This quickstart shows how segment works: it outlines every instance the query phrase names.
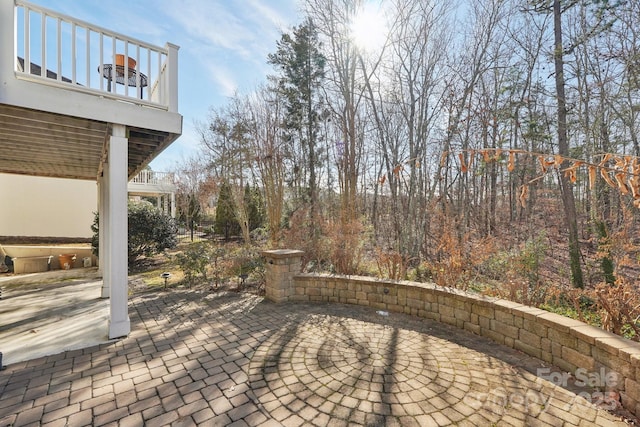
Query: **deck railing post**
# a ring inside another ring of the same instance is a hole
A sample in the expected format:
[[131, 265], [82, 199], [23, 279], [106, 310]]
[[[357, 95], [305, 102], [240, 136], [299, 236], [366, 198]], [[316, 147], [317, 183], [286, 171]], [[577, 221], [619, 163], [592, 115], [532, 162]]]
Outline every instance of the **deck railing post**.
[[165, 47], [167, 50], [167, 82], [168, 96], [167, 103], [169, 112], [178, 112], [178, 54], [179, 46], [170, 43], [166, 43]]
[[16, 61], [16, 48], [17, 32], [15, 5], [13, 1], [0, 1], [0, 94], [1, 88], [5, 87], [8, 80], [13, 78]]

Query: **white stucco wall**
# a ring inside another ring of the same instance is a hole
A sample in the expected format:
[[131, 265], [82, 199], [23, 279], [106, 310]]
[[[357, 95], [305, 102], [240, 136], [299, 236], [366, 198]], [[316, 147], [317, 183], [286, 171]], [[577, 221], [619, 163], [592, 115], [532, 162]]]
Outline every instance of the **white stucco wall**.
[[97, 210], [97, 185], [95, 181], [91, 181], [36, 177], [6, 174], [0, 174], [0, 236], [22, 236], [84, 238], [89, 238], [92, 234], [90, 227], [93, 221], [94, 214]]

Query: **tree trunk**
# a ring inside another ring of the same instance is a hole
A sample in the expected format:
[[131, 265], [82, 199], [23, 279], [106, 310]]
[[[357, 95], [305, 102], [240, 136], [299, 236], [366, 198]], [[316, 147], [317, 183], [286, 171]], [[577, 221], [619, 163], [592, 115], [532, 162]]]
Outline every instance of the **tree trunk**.
[[[554, 0], [553, 4], [554, 20], [554, 52], [555, 80], [557, 100], [557, 112], [558, 122], [557, 126], [558, 138], [558, 153], [565, 157], [569, 157], [569, 150], [567, 134], [567, 117], [565, 89], [562, 34], [561, 0]], [[584, 288], [581, 264], [581, 259], [575, 201], [571, 181], [560, 171], [559, 176], [562, 200], [565, 213], [565, 220], [569, 235], [569, 251], [572, 285], [577, 288]], [[561, 168], [564, 168], [564, 163]]]

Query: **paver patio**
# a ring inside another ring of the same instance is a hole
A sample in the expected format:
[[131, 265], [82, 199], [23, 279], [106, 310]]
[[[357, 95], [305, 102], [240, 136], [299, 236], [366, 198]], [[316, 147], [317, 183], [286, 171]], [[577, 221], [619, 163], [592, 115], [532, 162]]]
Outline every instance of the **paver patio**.
[[[53, 426], [111, 425], [116, 426], [202, 425], [221, 426], [423, 426], [450, 425], [471, 426], [512, 425], [555, 426], [628, 425], [624, 419], [591, 404], [575, 392], [560, 387], [536, 375], [543, 362], [483, 338], [436, 322], [357, 306], [330, 304], [274, 304], [252, 294], [174, 289], [169, 291], [134, 295], [129, 302], [132, 332], [126, 339], [9, 365], [0, 375], [0, 426], [48, 425]], [[11, 303], [10, 297], [0, 303]]]

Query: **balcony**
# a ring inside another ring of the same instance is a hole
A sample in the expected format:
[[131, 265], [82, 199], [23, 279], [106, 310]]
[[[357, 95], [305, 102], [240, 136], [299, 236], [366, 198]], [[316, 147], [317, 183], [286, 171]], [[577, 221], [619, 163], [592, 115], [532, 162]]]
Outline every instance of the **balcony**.
[[[98, 208], [100, 223], [100, 265], [103, 272], [102, 298], [110, 297], [109, 338], [119, 338], [129, 334], [127, 248], [127, 183], [182, 133], [182, 117], [178, 112], [178, 47], [168, 43], [162, 48], [21, 0], [0, 0], [0, 173], [91, 180], [97, 182]], [[4, 203], [0, 209], [11, 209], [11, 204]], [[86, 195], [77, 193], [78, 200]]]
[[101, 174], [106, 142], [114, 123], [126, 126], [128, 145], [128, 177], [132, 178], [182, 133], [182, 118], [178, 111], [178, 47], [168, 43], [162, 48], [21, 0], [0, 0], [0, 148], [0, 172], [94, 180]]
[[164, 193], [175, 192], [175, 178], [173, 173], [162, 172], [158, 172], [150, 170], [141, 170], [128, 184], [129, 193]]
[[130, 199], [138, 199], [142, 197], [151, 197], [155, 196], [157, 201], [156, 206], [164, 212], [174, 218], [176, 215], [176, 202], [175, 195], [176, 191], [175, 178], [174, 173], [160, 172], [145, 169], [141, 171], [132, 179], [128, 182], [128, 193]]

